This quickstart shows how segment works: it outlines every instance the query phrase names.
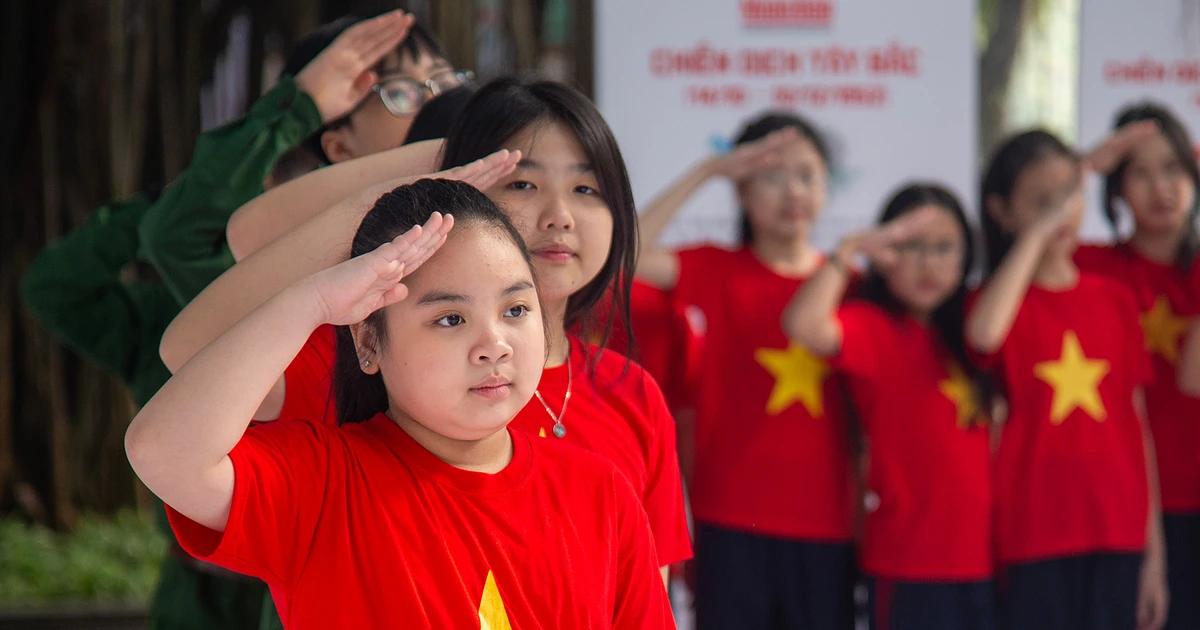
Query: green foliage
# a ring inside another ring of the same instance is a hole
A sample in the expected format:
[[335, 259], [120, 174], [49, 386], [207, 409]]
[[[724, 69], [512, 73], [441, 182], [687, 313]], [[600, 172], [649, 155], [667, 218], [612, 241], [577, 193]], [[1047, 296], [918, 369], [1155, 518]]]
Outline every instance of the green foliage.
[[148, 602], [156, 585], [160, 566], [166, 550], [166, 541], [151, 519], [129, 510], [112, 517], [89, 516], [80, 519], [77, 530], [70, 534], [59, 534], [39, 526], [31, 526], [14, 519], [0, 520], [0, 605], [59, 602], [113, 601]]

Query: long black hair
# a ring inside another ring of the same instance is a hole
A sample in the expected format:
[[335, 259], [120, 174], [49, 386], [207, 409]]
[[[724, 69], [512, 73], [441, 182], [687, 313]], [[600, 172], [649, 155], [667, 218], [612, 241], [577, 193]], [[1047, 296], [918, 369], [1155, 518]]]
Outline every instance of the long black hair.
[[[968, 278], [975, 261], [976, 249], [971, 227], [961, 203], [953, 193], [938, 184], [927, 182], [913, 182], [904, 186], [889, 199], [877, 222], [882, 225], [924, 206], [934, 206], [944, 209], [953, 215], [964, 239], [964, 249], [956, 287], [949, 297], [932, 312], [930, 323], [944, 346], [975, 385], [978, 408], [983, 410], [984, 393], [987, 388], [986, 380], [970, 359], [965, 347], [964, 326]], [[876, 269], [870, 268], [859, 288], [857, 297], [875, 304], [887, 312], [898, 315], [904, 312], [905, 308], [888, 287], [884, 278]]]
[[[415, 226], [424, 224], [434, 211], [453, 214], [456, 230], [486, 228], [495, 230], [511, 240], [533, 272], [530, 255], [518, 231], [504, 213], [487, 196], [466, 183], [440, 179], [422, 179], [410, 185], [401, 186], [383, 195], [365, 215], [352, 241], [350, 258], [371, 252]], [[336, 355], [333, 374], [333, 387], [339, 424], [363, 422], [388, 409], [387, 392], [381, 375], [363, 373], [349, 327], [339, 326], [336, 333]], [[386, 344], [387, 334], [382, 309], [369, 315], [364, 322], [381, 348]]]
[[[830, 153], [829, 146], [823, 135], [819, 133], [813, 124], [795, 113], [772, 111], [764, 114], [748, 122], [735, 139], [734, 145], [738, 146], [761, 139], [774, 132], [791, 128], [797, 129], [801, 137], [810, 141], [823, 161], [826, 171], [830, 169]], [[754, 239], [753, 228], [743, 207], [740, 212], [739, 242], [744, 246], [750, 246]]]
[[405, 145], [427, 140], [444, 138], [461, 114], [474, 92], [474, 87], [468, 84], [454, 88], [435, 97], [425, 103], [414, 117], [403, 143]]
[[[1200, 250], [1200, 237], [1195, 224], [1200, 208], [1200, 167], [1193, 152], [1193, 143], [1183, 124], [1164, 106], [1150, 101], [1129, 106], [1119, 112], [1114, 125], [1114, 130], [1136, 122], [1151, 120], [1156, 122], [1160, 131], [1167, 140], [1176, 158], [1189, 177], [1196, 192], [1186, 220], [1183, 237], [1175, 254], [1175, 261], [1179, 269], [1185, 273], [1190, 271], [1193, 262]], [[1116, 199], [1122, 196], [1122, 187], [1125, 174], [1130, 162], [1127, 157], [1106, 178], [1104, 184], [1104, 213], [1115, 235], [1118, 223]]]
[[986, 251], [986, 273], [990, 275], [998, 268], [1015, 241], [1016, 236], [998, 223], [989, 210], [989, 199], [994, 195], [1006, 201], [1010, 199], [1019, 176], [1028, 168], [1051, 156], [1059, 156], [1075, 161], [1079, 161], [1079, 156], [1054, 135], [1044, 130], [1032, 130], [1013, 136], [1000, 145], [993, 154], [982, 180], [980, 195], [980, 211]]
[[[617, 318], [634, 348], [629, 303], [638, 249], [637, 213], [625, 163], [612, 131], [594, 104], [575, 88], [558, 82], [509, 77], [493, 80], [478, 89], [445, 139], [441, 168], [446, 169], [464, 165], [501, 149], [504, 144], [532, 125], [556, 121], [572, 130], [581, 145], [599, 184], [600, 193], [613, 217], [613, 233], [607, 260], [597, 276], [569, 297], [564, 322], [566, 328], [578, 327], [583, 338], [593, 337], [589, 329], [599, 327], [602, 333], [599, 337], [601, 347], [607, 345]], [[610, 290], [614, 317], [598, 318], [593, 308]]]

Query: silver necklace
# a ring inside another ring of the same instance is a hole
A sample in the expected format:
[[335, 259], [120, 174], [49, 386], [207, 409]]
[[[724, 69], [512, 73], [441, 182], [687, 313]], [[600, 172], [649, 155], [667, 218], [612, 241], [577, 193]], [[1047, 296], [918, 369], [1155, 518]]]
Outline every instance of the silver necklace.
[[568, 382], [563, 404], [560, 412], [556, 415], [543, 397], [539, 390], [535, 389], [535, 395], [541, 403], [547, 413], [554, 423], [552, 430], [555, 437], [561, 439], [565, 437], [566, 433], [566, 429], [562, 422], [564, 416], [565, 416], [572, 393], [572, 369], [570, 357], [570, 347], [568, 346], [567, 368]]

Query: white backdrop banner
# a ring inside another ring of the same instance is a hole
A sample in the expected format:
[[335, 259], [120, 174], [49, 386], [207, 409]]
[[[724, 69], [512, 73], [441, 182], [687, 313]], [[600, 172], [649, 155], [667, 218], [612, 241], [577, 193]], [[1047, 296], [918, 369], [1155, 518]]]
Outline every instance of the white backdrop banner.
[[[835, 151], [830, 203], [813, 236], [820, 247], [827, 248], [848, 231], [873, 223], [890, 193], [905, 181], [915, 178], [937, 180], [959, 195], [968, 208], [975, 208], [977, 95], [974, 3], [939, 0], [818, 0], [797, 1], [733, 0], [603, 0], [596, 2], [596, 91], [598, 104], [614, 130], [630, 170], [636, 198], [643, 205], [690, 166], [735, 136], [743, 122], [769, 109], [795, 110], [815, 123], [826, 135]], [[731, 186], [717, 183], [699, 192], [665, 236], [668, 244], [676, 245], [705, 240], [730, 243], [736, 237], [736, 204]]]
[[[1200, 5], [1190, 0], [1100, 0], [1081, 3], [1080, 138], [1083, 147], [1090, 147], [1110, 133], [1118, 112], [1127, 105], [1150, 99], [1164, 104], [1180, 118], [1195, 142], [1200, 125]], [[1102, 214], [1101, 183], [1094, 177], [1090, 184], [1089, 211], [1083, 230], [1085, 238], [1108, 240], [1112, 233]], [[1122, 231], [1132, 228], [1127, 220]]]

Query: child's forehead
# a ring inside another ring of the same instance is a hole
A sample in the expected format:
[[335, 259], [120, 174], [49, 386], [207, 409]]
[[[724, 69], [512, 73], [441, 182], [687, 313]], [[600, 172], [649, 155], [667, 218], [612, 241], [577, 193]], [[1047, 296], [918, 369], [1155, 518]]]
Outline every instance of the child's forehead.
[[1028, 192], [1043, 192], [1049, 189], [1069, 188], [1075, 184], [1079, 178], [1080, 170], [1078, 162], [1062, 155], [1048, 155], [1022, 170], [1017, 179], [1017, 188], [1023, 188]]
[[1164, 134], [1159, 133], [1141, 142], [1131, 150], [1129, 155], [1132, 162], [1140, 164], [1154, 163], [1164, 158], [1175, 158], [1175, 152], [1167, 138]]
[[561, 121], [551, 118], [544, 118], [531, 123], [504, 143], [504, 147], [513, 150], [521, 150], [525, 158], [548, 160], [563, 160], [586, 161], [586, 152], [579, 138], [572, 128]]
[[929, 220], [924, 224], [918, 236], [929, 238], [964, 238], [963, 230], [957, 218], [947, 209], [937, 206], [928, 206], [932, 209]]
[[474, 223], [456, 225], [448, 236], [446, 242], [419, 268], [405, 279], [412, 295], [422, 291], [443, 291], [484, 296], [494, 294], [518, 281], [532, 278], [528, 266], [512, 239], [495, 227]]

